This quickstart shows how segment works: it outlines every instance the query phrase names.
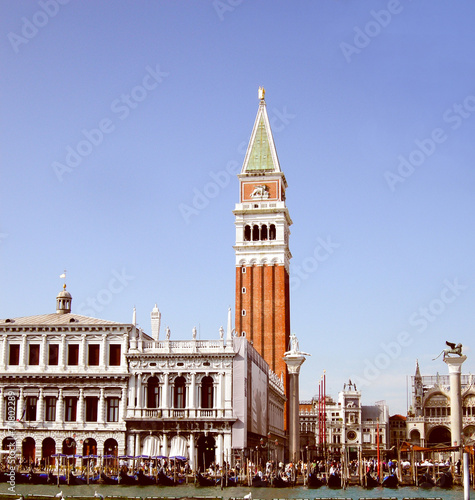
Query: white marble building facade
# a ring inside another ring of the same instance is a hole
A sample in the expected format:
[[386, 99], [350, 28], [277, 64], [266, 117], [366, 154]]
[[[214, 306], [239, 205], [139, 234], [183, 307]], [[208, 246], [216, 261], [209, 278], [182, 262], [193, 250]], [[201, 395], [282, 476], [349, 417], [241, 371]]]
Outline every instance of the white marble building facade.
[[15, 443], [17, 454], [23, 461], [54, 464], [53, 455], [58, 453], [69, 455], [115, 454], [119, 455], [125, 452], [125, 422], [128, 376], [125, 354], [128, 348], [128, 341], [131, 325], [100, 320], [71, 313], [71, 295], [64, 290], [57, 296], [57, 313], [0, 320], [0, 422], [2, 449], [7, 450], [10, 443]]

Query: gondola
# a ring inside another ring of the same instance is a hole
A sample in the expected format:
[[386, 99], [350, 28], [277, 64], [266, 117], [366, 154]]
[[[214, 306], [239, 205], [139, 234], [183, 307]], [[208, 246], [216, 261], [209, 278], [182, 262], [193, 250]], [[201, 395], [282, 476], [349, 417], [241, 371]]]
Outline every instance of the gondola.
[[136, 483], [141, 486], [154, 485], [157, 483], [156, 478], [153, 476], [146, 475], [143, 471], [144, 470], [139, 470], [136, 477]]
[[220, 486], [222, 482], [223, 487], [224, 487], [238, 486], [238, 478], [235, 476], [226, 475], [228, 476], [222, 476], [222, 478], [219, 478], [217, 482]]
[[266, 478], [257, 475], [252, 478], [252, 487], [266, 487], [270, 484], [269, 483]]
[[161, 470], [158, 474], [157, 479], [157, 484], [161, 486], [173, 486], [177, 485], [181, 481], [177, 481], [172, 477], [167, 475], [163, 472]]
[[94, 475], [92, 474], [89, 475], [88, 479], [87, 474], [77, 475], [72, 474], [74, 473], [70, 473], [69, 480], [69, 485], [80, 485], [95, 484], [99, 483], [101, 478], [99, 474]]
[[118, 478], [115, 476], [109, 476], [104, 473], [101, 473], [100, 476], [100, 481], [102, 484], [111, 485], [117, 485], [118, 483]]
[[[48, 483], [46, 484], [54, 484], [54, 485], [58, 484], [58, 477], [52, 473], [49, 473], [48, 478]], [[64, 485], [68, 484], [67, 483], [67, 477], [63, 475], [60, 475], [59, 478], [59, 484]]]
[[394, 489], [398, 487], [398, 481], [397, 477], [393, 474], [391, 475], [389, 475], [384, 478], [382, 484], [383, 487], [390, 488]]
[[319, 488], [325, 484], [323, 480], [320, 478], [314, 473], [310, 473], [308, 477], [308, 483], [307, 481], [308, 488]]
[[119, 474], [119, 484], [124, 485], [135, 485], [137, 484], [137, 480], [135, 476], [129, 475], [124, 471], [126, 470], [121, 470]]
[[435, 486], [435, 482], [433, 478], [431, 477], [429, 473], [425, 472], [419, 479], [418, 483], [420, 488], [427, 489], [429, 489]]
[[291, 481], [283, 478], [280, 475], [275, 477], [272, 480], [272, 486], [278, 488], [284, 488], [289, 487], [293, 485]]
[[32, 472], [28, 475], [29, 477], [29, 484], [41, 485], [42, 484], [49, 484], [49, 474], [45, 473], [36, 473]]
[[10, 482], [14, 480], [15, 484], [25, 484], [29, 483], [29, 474], [27, 473], [23, 473], [15, 472], [14, 479], [13, 478], [13, 474], [7, 473], [6, 474], [5, 472], [0, 474], [0, 482]]
[[369, 489], [380, 486], [380, 485], [379, 481], [375, 478], [368, 472], [365, 477], [365, 483], [364, 487], [367, 489]]
[[436, 483], [437, 486], [441, 488], [446, 489], [451, 488], [453, 485], [453, 477], [451, 473], [452, 472], [444, 472], [438, 479]]
[[342, 487], [341, 476], [337, 473], [336, 472], [329, 475], [327, 484], [329, 488], [336, 489], [341, 489]]
[[217, 482], [216, 479], [202, 475], [199, 471], [195, 477], [196, 477], [197, 483], [199, 486], [203, 486], [207, 487], [212, 486], [216, 486]]

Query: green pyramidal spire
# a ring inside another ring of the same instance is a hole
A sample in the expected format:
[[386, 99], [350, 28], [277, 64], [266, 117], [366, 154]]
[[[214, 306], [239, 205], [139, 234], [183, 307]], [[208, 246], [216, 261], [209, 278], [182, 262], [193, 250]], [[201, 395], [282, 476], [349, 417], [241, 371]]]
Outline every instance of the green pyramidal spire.
[[257, 132], [251, 149], [247, 166], [246, 171], [273, 171], [275, 170], [272, 159], [268, 137], [263, 117], [261, 116], [258, 126]]
[[260, 98], [259, 107], [257, 115], [246, 154], [241, 174], [242, 173], [252, 173], [256, 174], [270, 172], [281, 172], [270, 125], [266, 109], [264, 97], [265, 91], [260, 88], [259, 97]]

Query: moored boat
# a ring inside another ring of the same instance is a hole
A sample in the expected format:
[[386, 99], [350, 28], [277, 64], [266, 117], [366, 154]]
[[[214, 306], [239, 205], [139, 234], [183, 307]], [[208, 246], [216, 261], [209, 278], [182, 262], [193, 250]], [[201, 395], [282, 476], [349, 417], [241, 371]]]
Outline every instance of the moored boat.
[[319, 488], [325, 484], [325, 482], [314, 473], [310, 473], [308, 477], [308, 482], [307, 484], [309, 488]]
[[386, 476], [383, 480], [382, 485], [384, 487], [385, 487], [394, 489], [398, 487], [398, 481], [397, 477], [394, 474]]

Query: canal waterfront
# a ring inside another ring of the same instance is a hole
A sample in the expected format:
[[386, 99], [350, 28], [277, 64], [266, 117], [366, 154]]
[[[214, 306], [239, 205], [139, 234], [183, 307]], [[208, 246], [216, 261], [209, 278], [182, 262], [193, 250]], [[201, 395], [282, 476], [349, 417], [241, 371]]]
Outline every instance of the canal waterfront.
[[[309, 489], [305, 487], [281, 488], [251, 488], [242, 486], [225, 488], [215, 487], [197, 487], [193, 484], [172, 487], [146, 486], [87, 485], [73, 486], [62, 485], [59, 487], [47, 485], [19, 485], [15, 488], [15, 495], [9, 497], [16, 500], [21, 495], [35, 495], [49, 497], [56, 500], [55, 495], [62, 490], [64, 498], [94, 497], [95, 492], [105, 497], [115, 497], [143, 499], [148, 498], [167, 498], [232, 499], [241, 499], [251, 491], [253, 500], [260, 499], [268, 500], [279, 499], [297, 499], [334, 498], [358, 500], [364, 498], [380, 498], [401, 500], [407, 498], [441, 498], [445, 500], [462, 500], [464, 496], [463, 488], [459, 487], [448, 490], [437, 488], [426, 490], [414, 487], [401, 487], [395, 490], [380, 487], [368, 490], [358, 487], [351, 487], [339, 490], [331, 489], [325, 486], [317, 489]], [[4, 483], [0, 485], [0, 494], [9, 494], [8, 485]]]

